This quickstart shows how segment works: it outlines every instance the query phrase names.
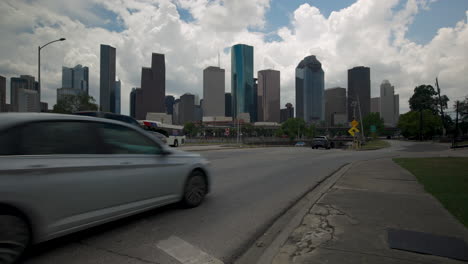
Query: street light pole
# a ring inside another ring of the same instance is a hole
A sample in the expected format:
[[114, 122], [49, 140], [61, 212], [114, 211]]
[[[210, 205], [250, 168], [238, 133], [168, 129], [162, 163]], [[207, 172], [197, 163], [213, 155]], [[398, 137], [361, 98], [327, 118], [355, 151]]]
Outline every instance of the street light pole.
[[41, 101], [41, 76], [40, 72], [41, 60], [40, 54], [41, 50], [42, 49], [48, 45], [55, 42], [61, 41], [65, 41], [66, 40], [65, 38], [62, 38], [49, 42], [42, 46], [38, 46], [38, 89], [39, 105]]

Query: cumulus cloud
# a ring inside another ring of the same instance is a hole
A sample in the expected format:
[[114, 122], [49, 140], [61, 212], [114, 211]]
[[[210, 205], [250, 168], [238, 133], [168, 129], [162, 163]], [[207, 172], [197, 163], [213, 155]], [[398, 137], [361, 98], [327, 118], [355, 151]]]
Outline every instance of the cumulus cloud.
[[[430, 6], [428, 0], [406, 0], [402, 8], [397, 8], [399, 0], [376, 1], [372, 0], [360, 0], [348, 7], [331, 13], [327, 18], [315, 7], [305, 3], [297, 8], [291, 16], [290, 26], [279, 28], [274, 32], [280, 40], [270, 42], [265, 40], [270, 33], [264, 33], [265, 15], [270, 5], [269, 0], [254, 1], [246, 0], [231, 1], [213, 0], [93, 0], [77, 1], [72, 7], [66, 6], [59, 0], [8, 0], [0, 2], [0, 33], [2, 37], [0, 44], [0, 75], [11, 77], [23, 74], [37, 75], [37, 46], [61, 37], [66, 37], [67, 41], [53, 44], [42, 51], [42, 97], [52, 106], [55, 102], [56, 90], [61, 84], [61, 66], [72, 66], [80, 64], [90, 67], [90, 93], [99, 101], [99, 44], [107, 44], [117, 48], [117, 74], [122, 82], [122, 112], [128, 113], [129, 93], [132, 87], [140, 87], [141, 67], [151, 65], [151, 52], [165, 53], [166, 59], [166, 94], [180, 95], [187, 92], [202, 94], [202, 71], [206, 66], [217, 65], [219, 52], [222, 67], [226, 69], [226, 90], [230, 91], [230, 54], [226, 50], [235, 43], [243, 43], [255, 46], [254, 71], [271, 68], [281, 71], [281, 104], [294, 101], [294, 70], [300, 60], [309, 55], [316, 55], [324, 68], [327, 87], [339, 86], [347, 87], [347, 69], [360, 65], [371, 66], [372, 96], [379, 96], [379, 85], [384, 78], [390, 80], [400, 95], [401, 112], [408, 110], [407, 101], [416, 85], [424, 83], [433, 84], [436, 76], [448, 97], [458, 97], [466, 94], [468, 55], [466, 51], [468, 44], [468, 31], [466, 18], [452, 27], [441, 28], [429, 43], [422, 45], [410, 41], [406, 36], [407, 31], [417, 13]], [[185, 9], [193, 18], [185, 22], [179, 15], [179, 9]], [[118, 31], [112, 26], [118, 24]]]

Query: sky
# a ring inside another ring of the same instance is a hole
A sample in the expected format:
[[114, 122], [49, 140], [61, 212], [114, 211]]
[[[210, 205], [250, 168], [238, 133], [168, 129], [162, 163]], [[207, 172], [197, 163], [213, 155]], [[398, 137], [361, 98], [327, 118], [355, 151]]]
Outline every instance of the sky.
[[9, 102], [9, 78], [25, 74], [37, 76], [37, 46], [65, 36], [66, 41], [51, 44], [41, 51], [42, 101], [48, 102], [50, 109], [56, 102], [56, 89], [61, 87], [61, 66], [72, 67], [78, 64], [89, 67], [89, 92], [99, 103], [99, 62], [100, 44], [111, 45], [117, 49], [116, 74], [122, 83], [121, 104], [122, 114], [129, 114], [129, 93], [133, 87], [140, 87], [141, 68], [151, 66], [151, 52], [166, 54], [166, 94], [179, 96], [187, 92], [202, 95], [202, 69], [212, 65], [217, 66], [219, 52], [221, 68], [226, 69], [226, 91], [230, 92], [230, 46], [240, 43], [254, 46], [254, 72], [270, 68], [281, 71], [281, 105], [295, 102], [294, 74], [296, 65], [306, 56], [316, 55], [325, 72], [325, 88], [347, 87], [347, 69], [357, 66], [371, 67], [371, 97], [378, 97], [382, 80], [389, 80], [400, 95], [400, 113], [408, 111], [408, 100], [416, 86], [422, 84], [434, 84], [437, 76], [443, 94], [449, 95], [451, 110], [454, 101], [468, 95], [468, 0], [272, 0], [57, 0], [1, 0], [0, 5], [0, 75], [7, 77], [7, 102]]

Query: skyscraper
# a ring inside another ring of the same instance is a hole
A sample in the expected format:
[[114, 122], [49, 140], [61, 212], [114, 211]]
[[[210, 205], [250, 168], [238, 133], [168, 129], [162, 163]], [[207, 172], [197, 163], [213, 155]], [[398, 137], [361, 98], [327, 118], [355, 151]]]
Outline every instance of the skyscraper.
[[136, 102], [136, 89], [139, 89], [137, 88], [132, 88], [132, 89], [130, 93], [130, 101], [129, 103], [130, 107], [129, 112], [131, 117], [135, 118], [136, 116], [135, 112]]
[[294, 118], [294, 108], [291, 103], [287, 103], [285, 106], [286, 108], [280, 110], [280, 122], [282, 123], [286, 121], [290, 118]]
[[0, 112], [6, 112], [6, 78], [2, 76], [0, 76]]
[[213, 117], [218, 116], [225, 116], [225, 102], [224, 98], [225, 90], [225, 70], [218, 67], [210, 66], [203, 70], [203, 116], [209, 116]]
[[183, 125], [189, 122], [193, 122], [195, 119], [195, 95], [186, 93], [180, 97], [180, 102], [178, 103], [179, 111], [179, 115], [178, 120], [179, 118], [179, 123]]
[[228, 117], [232, 117], [232, 98], [231, 93], [225, 93], [225, 116]]
[[251, 119], [256, 120], [252, 117], [256, 117], [256, 102], [254, 86], [253, 68], [254, 54], [253, 47], [243, 44], [238, 44], [231, 47], [231, 81], [232, 103], [232, 115], [235, 119], [239, 113], [249, 113]]
[[76, 65], [75, 67], [71, 68], [66, 67], [62, 67], [62, 88], [73, 88], [78, 89], [82, 91], [86, 94], [88, 95], [89, 93], [89, 69], [88, 67], [84, 67], [81, 65]]
[[143, 94], [143, 102], [141, 116], [137, 115], [137, 119], [145, 119], [148, 112], [161, 113], [166, 113], [165, 100], [165, 59], [164, 54], [152, 53], [151, 68], [145, 67], [142, 68], [141, 83], [141, 87]]
[[[27, 112], [39, 112], [40, 110], [39, 94], [38, 89], [38, 82], [36, 82], [34, 77], [29, 75], [20, 75], [20, 77], [12, 77], [10, 80], [10, 99], [11, 107], [13, 111]], [[33, 100], [37, 100], [37, 102], [33, 102]]]
[[280, 122], [280, 72], [272, 69], [258, 71], [257, 103], [257, 120], [265, 122]]
[[360, 114], [359, 111], [361, 111], [362, 119], [370, 113], [371, 104], [370, 100], [371, 96], [370, 77], [370, 67], [359, 66], [348, 70], [348, 121], [352, 121], [354, 113], [353, 105], [356, 104], [356, 114], [355, 119], [359, 119]]
[[122, 81], [118, 80], [115, 83], [115, 113], [120, 114], [121, 112], [121, 82]]
[[170, 115], [174, 114], [173, 113], [173, 107], [175, 99], [174, 96], [170, 95], [166, 96], [165, 97], [165, 103], [166, 113]]
[[346, 88], [336, 87], [335, 88], [325, 89], [325, 119], [328, 126], [334, 126], [334, 114], [346, 114]]
[[173, 108], [172, 123], [177, 125], [180, 124], [179, 115], [179, 111], [180, 99], [176, 99], [174, 102]]
[[100, 50], [100, 107], [101, 111], [108, 112], [115, 112], [115, 100], [116, 102], [115, 93], [116, 67], [116, 49], [108, 45], [102, 45], [101, 43]]
[[371, 113], [380, 113], [380, 97], [373, 97], [375, 98], [371, 98]]
[[143, 113], [143, 92], [141, 88], [136, 88], [135, 93], [135, 117], [133, 118], [140, 120], [146, 119], [146, 113]]
[[399, 113], [399, 96], [394, 94], [394, 88], [388, 80], [384, 80], [380, 87], [380, 115], [384, 120], [385, 126], [389, 126], [393, 127], [397, 125]]
[[326, 120], [325, 119], [324, 85], [324, 72], [322, 69], [321, 64], [317, 59], [315, 55], [305, 57], [296, 68], [296, 118], [303, 118], [308, 123]]

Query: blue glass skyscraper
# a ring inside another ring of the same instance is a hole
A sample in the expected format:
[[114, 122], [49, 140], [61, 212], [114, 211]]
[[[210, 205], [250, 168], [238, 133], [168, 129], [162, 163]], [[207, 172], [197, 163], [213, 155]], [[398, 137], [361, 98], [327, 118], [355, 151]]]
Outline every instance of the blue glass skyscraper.
[[253, 66], [253, 46], [242, 44], [236, 44], [231, 49], [231, 81], [232, 103], [232, 115], [235, 119], [239, 113], [249, 113], [251, 122], [256, 120], [256, 115], [257, 111], [255, 91], [254, 87]]
[[321, 64], [314, 55], [305, 57], [296, 68], [296, 117], [304, 119], [307, 123], [311, 123], [325, 120], [324, 115], [325, 115], [324, 92], [324, 72], [322, 69]]

